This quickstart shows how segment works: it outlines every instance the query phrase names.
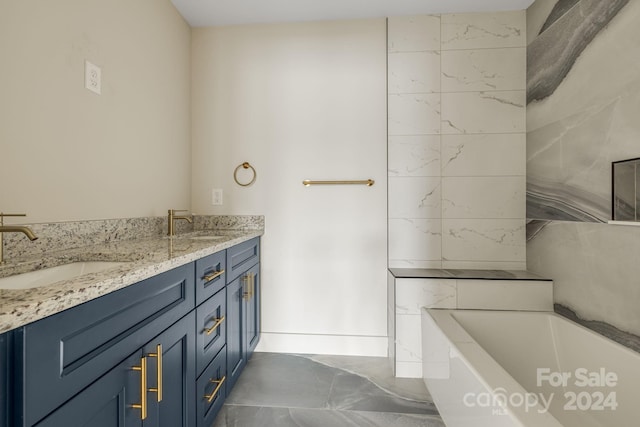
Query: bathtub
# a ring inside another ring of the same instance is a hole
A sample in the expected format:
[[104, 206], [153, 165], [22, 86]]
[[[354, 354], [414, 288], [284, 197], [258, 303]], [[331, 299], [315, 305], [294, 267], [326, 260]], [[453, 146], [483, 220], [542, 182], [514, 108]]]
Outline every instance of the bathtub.
[[640, 425], [640, 354], [618, 344], [553, 312], [532, 312], [422, 309], [423, 377], [447, 427], [559, 426], [570, 427], [630, 427]]

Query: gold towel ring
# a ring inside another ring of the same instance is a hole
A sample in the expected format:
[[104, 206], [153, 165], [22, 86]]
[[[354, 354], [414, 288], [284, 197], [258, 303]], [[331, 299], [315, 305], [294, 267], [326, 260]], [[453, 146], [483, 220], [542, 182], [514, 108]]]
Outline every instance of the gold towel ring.
[[[255, 168], [247, 162], [245, 162], [236, 167], [236, 168], [234, 172], [234, 179], [237, 184], [244, 187], [252, 185], [256, 180], [257, 176], [257, 174]], [[240, 183], [237, 177], [237, 172], [238, 172], [240, 168], [249, 169], [253, 172], [253, 177], [250, 182], [246, 183]]]

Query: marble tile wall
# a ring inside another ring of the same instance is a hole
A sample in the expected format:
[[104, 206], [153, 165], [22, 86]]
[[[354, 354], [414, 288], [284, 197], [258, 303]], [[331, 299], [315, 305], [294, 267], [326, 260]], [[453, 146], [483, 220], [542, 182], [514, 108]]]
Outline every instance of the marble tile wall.
[[526, 52], [525, 11], [488, 14], [461, 14], [394, 17], [388, 19], [388, 94], [389, 259], [389, 267], [512, 269], [525, 269], [525, 84]]
[[624, 0], [537, 0], [527, 11], [528, 44], [527, 55], [527, 215], [531, 220], [527, 226], [527, 266], [529, 270], [554, 280], [554, 302], [571, 309], [582, 319], [606, 323], [624, 331], [640, 335], [640, 292], [636, 280], [640, 273], [640, 227], [610, 225], [605, 223], [611, 216], [611, 161], [640, 157], [640, 65], [637, 60], [640, 55], [640, 26], [640, 2]]

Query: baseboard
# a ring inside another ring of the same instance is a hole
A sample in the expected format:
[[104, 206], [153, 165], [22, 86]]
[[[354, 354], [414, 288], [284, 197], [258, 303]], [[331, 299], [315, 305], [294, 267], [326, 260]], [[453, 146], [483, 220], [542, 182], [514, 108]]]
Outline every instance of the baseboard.
[[324, 335], [297, 334], [279, 333], [267, 333], [263, 332], [258, 345], [255, 351], [262, 352], [337, 355], [383, 357], [387, 357], [388, 345], [388, 337], [364, 336]]

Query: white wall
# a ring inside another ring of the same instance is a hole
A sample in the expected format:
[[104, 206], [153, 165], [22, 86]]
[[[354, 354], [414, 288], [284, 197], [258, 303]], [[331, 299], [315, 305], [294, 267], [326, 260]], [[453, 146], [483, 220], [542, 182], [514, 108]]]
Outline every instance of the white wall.
[[[190, 29], [168, 0], [26, 0], [0, 2], [0, 171], [0, 211], [28, 213], [28, 218], [12, 222], [40, 222], [150, 216], [165, 214], [168, 208], [189, 208], [190, 202]], [[84, 89], [84, 62], [86, 58], [102, 68], [102, 95], [98, 96]]]
[[389, 266], [394, 267], [510, 269], [525, 269], [525, 74], [526, 54], [525, 11], [514, 12], [397, 17], [389, 18]]
[[[385, 20], [366, 20], [316, 23], [199, 28], [193, 30], [192, 40], [193, 76], [193, 172], [192, 189], [193, 211], [202, 214], [265, 214], [266, 226], [262, 249], [262, 350], [346, 354], [386, 355], [386, 41]], [[376, 179], [374, 187], [303, 187], [303, 179], [367, 179]], [[247, 160], [257, 169], [257, 182], [251, 187], [240, 187], [233, 182], [233, 169]], [[211, 188], [224, 189], [224, 205], [211, 206]]]

